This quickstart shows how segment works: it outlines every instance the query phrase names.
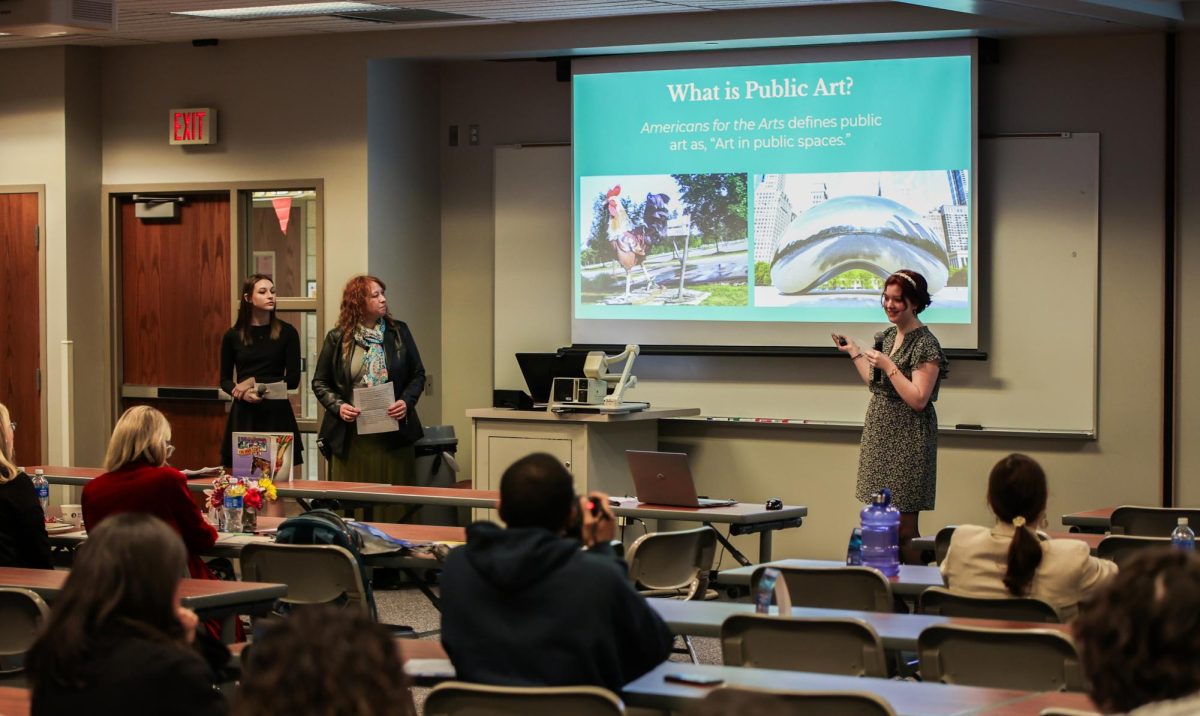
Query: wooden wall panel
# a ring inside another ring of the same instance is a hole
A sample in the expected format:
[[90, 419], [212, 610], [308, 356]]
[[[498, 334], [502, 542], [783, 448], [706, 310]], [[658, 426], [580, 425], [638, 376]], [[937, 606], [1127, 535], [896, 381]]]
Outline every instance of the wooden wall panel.
[[192, 196], [180, 208], [180, 218], [175, 221], [145, 221], [134, 217], [134, 202], [127, 200], [120, 203], [121, 234], [122, 359], [123, 383], [132, 385], [215, 386], [219, 383], [219, 348], [222, 335], [230, 326], [229, 252], [230, 248], [228, 195]]
[[[304, 256], [303, 243], [305, 232], [303, 212], [301, 206], [293, 206], [290, 211], [287, 235], [281, 233], [278, 219], [273, 208], [256, 207], [252, 209], [250, 231], [252, 251], [274, 251], [276, 268], [273, 277], [278, 297], [302, 297], [306, 295], [300, 279]], [[252, 265], [248, 273], [254, 272]]]
[[40, 301], [38, 253], [35, 244], [35, 232], [39, 219], [37, 193], [0, 194], [0, 401], [8, 407], [13, 421], [19, 424], [14, 436], [14, 456], [19, 465], [41, 464], [41, 402], [36, 383], [36, 372], [40, 365], [40, 336], [39, 309]]
[[123, 409], [141, 404], [150, 405], [158, 409], [166, 416], [172, 427], [172, 442], [176, 450], [169, 462], [179, 468], [195, 468], [221, 465], [220, 450], [227, 417], [226, 408], [228, 404], [222, 401], [126, 399], [122, 401]]

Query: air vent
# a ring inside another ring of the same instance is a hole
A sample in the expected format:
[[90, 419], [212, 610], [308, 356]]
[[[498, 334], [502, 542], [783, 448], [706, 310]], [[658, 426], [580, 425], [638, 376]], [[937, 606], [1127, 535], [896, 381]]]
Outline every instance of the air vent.
[[393, 24], [468, 21], [485, 19], [479, 17], [438, 11], [419, 9], [398, 8], [393, 10], [386, 10], [331, 14], [331, 16], [343, 19], [374, 23]]
[[112, 0], [71, 0], [70, 20], [85, 23], [98, 23], [108, 25], [113, 23], [115, 10]]
[[60, 36], [70, 33], [104, 32], [116, 29], [116, 10], [114, 0], [0, 0], [0, 32], [33, 37]]

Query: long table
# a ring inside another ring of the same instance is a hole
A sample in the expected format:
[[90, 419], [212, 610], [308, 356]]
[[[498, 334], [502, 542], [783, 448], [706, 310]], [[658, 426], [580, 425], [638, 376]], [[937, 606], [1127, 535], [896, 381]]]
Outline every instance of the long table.
[[712, 689], [666, 681], [664, 677], [670, 673], [722, 678], [724, 686], [771, 690], [806, 691], [868, 691], [884, 699], [901, 716], [939, 716], [974, 715], [1037, 716], [1043, 708], [1051, 706], [1092, 711], [1096, 708], [1085, 694], [1054, 693], [1050, 694], [1013, 690], [776, 670], [666, 662], [622, 688], [621, 697], [628, 706], [666, 710], [682, 710], [705, 695]]
[[1073, 513], [1065, 514], [1061, 518], [1064, 525], [1085, 532], [1096, 532], [1103, 533], [1111, 528], [1111, 516], [1116, 507], [1106, 507], [1098, 509]]
[[[786, 505], [780, 510], [768, 510], [759, 503], [739, 503], [728, 507], [706, 508], [684, 508], [639, 503], [635, 497], [617, 497], [621, 505], [612, 507], [615, 516], [629, 519], [686, 521], [707, 524], [729, 524], [730, 535], [759, 534], [760, 561], [770, 560], [772, 552], [772, 535], [775, 530], [799, 527], [807, 515], [807, 507]], [[495, 507], [499, 491], [386, 485], [354, 482], [295, 480], [275, 483], [279, 496], [300, 499], [334, 499], [349, 503], [434, 505], [491, 509]], [[99, 476], [104, 471], [94, 468], [40, 466], [50, 483], [80, 486]], [[198, 494], [211, 487], [211, 477], [200, 477], [189, 480], [188, 488]], [[722, 536], [722, 541], [740, 563], [749, 565], [749, 561]]]
[[[1004, 629], [1046, 629], [1060, 632], [1070, 637], [1071, 633], [1068, 625], [950, 617], [935, 615], [874, 612], [817, 608], [793, 607], [791, 616], [797, 618], [829, 618], [852, 619], [864, 622], [873, 628], [880, 637], [885, 648], [915, 652], [920, 633], [930, 626], [949, 625]], [[648, 601], [673, 633], [705, 637], [720, 637], [722, 623], [729, 617], [738, 614], [754, 614], [756, 605], [744, 602], [688, 601], [668, 599], [649, 599]], [[771, 614], [777, 614], [776, 607], [771, 607]]]
[[[912, 598], [917, 596], [927, 588], [933, 586], [946, 586], [938, 568], [921, 565], [901, 565], [898, 576], [888, 578], [891, 583], [893, 593], [900, 596]], [[753, 572], [760, 567], [765, 566], [779, 567], [836, 568], [846, 566], [842, 562], [822, 560], [789, 559], [720, 571], [717, 580], [719, 584], [749, 586]]]
[[[287, 595], [287, 585], [283, 584], [183, 578], [180, 582], [179, 592], [183, 606], [193, 609], [203, 618], [220, 618], [232, 613], [260, 614], [269, 611], [275, 600]], [[21, 587], [32, 590], [48, 602], [53, 602], [61, 592], [69, 572], [62, 570], [46, 570], [8, 567], [0, 567], [0, 586]]]

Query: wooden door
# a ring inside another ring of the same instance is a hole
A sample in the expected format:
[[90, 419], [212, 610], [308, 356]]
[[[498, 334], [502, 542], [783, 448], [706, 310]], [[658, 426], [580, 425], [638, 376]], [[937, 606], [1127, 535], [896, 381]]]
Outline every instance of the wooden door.
[[37, 193], [0, 194], [0, 401], [8, 407], [12, 420], [18, 424], [14, 437], [14, 457], [19, 465], [36, 465], [42, 462], [41, 396], [40, 391], [40, 299], [38, 245], [39, 206]]
[[150, 404], [162, 411], [172, 423], [175, 452], [171, 463], [182, 468], [220, 465], [220, 447], [225, 425], [227, 404], [219, 399], [219, 355], [221, 338], [230, 325], [230, 210], [228, 194], [187, 196], [175, 220], [143, 220], [136, 217], [132, 199], [119, 200], [121, 329], [120, 338], [123, 409], [135, 404]]

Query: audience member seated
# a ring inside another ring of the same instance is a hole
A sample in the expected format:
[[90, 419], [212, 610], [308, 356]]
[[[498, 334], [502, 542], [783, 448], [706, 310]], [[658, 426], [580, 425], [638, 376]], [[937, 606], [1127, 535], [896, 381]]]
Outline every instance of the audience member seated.
[[1181, 716], [1200, 713], [1200, 588], [1200, 559], [1195, 554], [1166, 548], [1144, 551], [1126, 563], [1121, 572], [1084, 605], [1073, 626], [1094, 703], [1105, 713], [1127, 712], [1132, 716]]
[[106, 520], [98, 529], [91, 530], [88, 542], [80, 550], [60, 595], [56, 598], [45, 630], [34, 644], [26, 661], [33, 687], [32, 716], [60, 716], [64, 714], [91, 714], [212, 716], [226, 713], [224, 697], [214, 687], [214, 671], [190, 645], [196, 637], [197, 615], [180, 605], [177, 590], [186, 562], [186, 551], [176, 532], [160, 520], [145, 514], [122, 514]]
[[15, 428], [6, 405], [0, 404], [0, 566], [52, 569], [49, 540], [45, 527], [43, 512], [30, 477], [17, 469], [14, 463], [13, 434]]
[[243, 676], [233, 708], [233, 716], [260, 716], [264, 714], [287, 714], [291, 716], [415, 716], [415, 710], [401, 662], [399, 643], [387, 629], [359, 610], [347, 610], [324, 606], [300, 608], [287, 618], [264, 623], [262, 633], [243, 654]]
[[1041, 540], [1035, 530], [1044, 521], [1047, 501], [1047, 485], [1044, 471], [1031, 457], [1012, 453], [994, 466], [989, 477], [987, 501], [997, 520], [993, 527], [965, 525], [956, 528], [941, 569], [950, 590], [970, 596], [986, 597], [1025, 596], [1041, 599], [1056, 607], [1065, 621], [1074, 618], [1080, 602], [1117, 571], [1116, 563], [1091, 557], [1088, 546], [1083, 542], [1071, 540]]
[[204, 517], [188, 490], [186, 476], [166, 463], [174, 449], [170, 442], [171, 427], [163, 414], [150, 406], [134, 406], [126, 411], [117, 422], [107, 448], [103, 468], [107, 471], [83, 487], [81, 503], [85, 525], [90, 530], [100, 525], [111, 515], [124, 512], [150, 513], [164, 521], [179, 533], [188, 551], [188, 572], [192, 578], [216, 578], [200, 557], [200, 553], [214, 545], [218, 532]]
[[[673, 638], [662, 621], [627, 581], [627, 569], [610, 547], [616, 522], [603, 493], [589, 495], [600, 511], [595, 517], [587, 507], [590, 498], [575, 498], [572, 476], [555, 457], [542, 453], [519, 459], [502, 475], [498, 511], [508, 528], [482, 521], [468, 526], [466, 545], [450, 551], [442, 576], [442, 642], [461, 680], [493, 684], [525, 686], [594, 685], [615, 690], [667, 659]], [[577, 524], [583, 541], [565, 536]]]

